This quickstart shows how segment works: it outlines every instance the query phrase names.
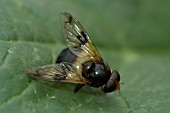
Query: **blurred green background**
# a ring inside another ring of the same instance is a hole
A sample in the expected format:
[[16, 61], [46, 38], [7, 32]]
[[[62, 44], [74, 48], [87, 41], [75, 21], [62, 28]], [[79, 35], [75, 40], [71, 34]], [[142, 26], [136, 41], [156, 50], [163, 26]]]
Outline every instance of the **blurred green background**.
[[[57, 113], [81, 113], [146, 113], [169, 113], [170, 109], [170, 89], [169, 85], [170, 77], [170, 56], [169, 52], [170, 44], [170, 12], [170, 1], [166, 0], [161, 1], [159, 0], [120, 0], [122, 1], [114, 0], [50, 0], [1, 0], [0, 3], [0, 113]], [[121, 85], [120, 95], [114, 92], [106, 95], [99, 89], [90, 88], [89, 86], [84, 87], [78, 93], [74, 94], [73, 92], [75, 84], [55, 83], [44, 82], [34, 80], [26, 75], [26, 70], [31, 67], [39, 66], [54, 63], [59, 52], [66, 47], [61, 30], [59, 15], [62, 12], [68, 12], [75, 16], [81, 23], [84, 27], [103, 58], [110, 67], [119, 71], [121, 76], [122, 87]]]

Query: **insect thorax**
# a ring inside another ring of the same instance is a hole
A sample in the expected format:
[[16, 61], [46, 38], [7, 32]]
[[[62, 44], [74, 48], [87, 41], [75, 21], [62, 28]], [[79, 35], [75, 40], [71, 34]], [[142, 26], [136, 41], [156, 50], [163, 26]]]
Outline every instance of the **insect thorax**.
[[82, 76], [89, 80], [90, 80], [90, 83], [91, 81], [93, 87], [98, 87], [103, 85], [106, 84], [109, 79], [111, 75], [111, 72], [109, 68], [103, 63], [98, 62], [86, 61], [83, 65], [83, 67]]

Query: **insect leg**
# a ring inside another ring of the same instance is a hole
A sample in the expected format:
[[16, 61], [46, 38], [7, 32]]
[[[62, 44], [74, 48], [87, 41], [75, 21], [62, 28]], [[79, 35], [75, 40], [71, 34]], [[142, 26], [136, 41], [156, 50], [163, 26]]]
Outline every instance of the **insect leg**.
[[84, 85], [85, 84], [77, 84], [75, 88], [74, 93], [78, 92]]

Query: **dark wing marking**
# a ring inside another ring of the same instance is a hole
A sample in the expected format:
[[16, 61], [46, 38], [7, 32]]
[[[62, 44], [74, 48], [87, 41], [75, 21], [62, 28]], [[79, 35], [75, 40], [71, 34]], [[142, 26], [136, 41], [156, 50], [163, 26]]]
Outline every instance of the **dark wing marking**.
[[78, 20], [70, 14], [65, 12], [61, 14], [61, 18], [62, 22], [63, 30], [67, 44], [68, 45], [70, 50], [76, 55], [80, 57], [86, 58], [87, 60], [87, 58], [95, 61], [103, 61], [103, 60], [95, 47], [87, 34], [85, 30]]
[[27, 71], [27, 72], [31, 77], [42, 80], [51, 81], [55, 81], [66, 82], [82, 84], [90, 84], [89, 80], [85, 79], [85, 78], [78, 74], [78, 69], [76, 67], [69, 63], [65, 62], [64, 63], [60, 63], [56, 64], [47, 65], [39, 67], [32, 68]]

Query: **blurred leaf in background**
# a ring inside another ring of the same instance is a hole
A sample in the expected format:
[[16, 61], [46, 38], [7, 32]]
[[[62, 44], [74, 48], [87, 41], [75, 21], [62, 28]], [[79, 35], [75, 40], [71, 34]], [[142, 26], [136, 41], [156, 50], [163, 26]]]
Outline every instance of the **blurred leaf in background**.
[[[170, 55], [169, 51], [170, 47], [170, 12], [170, 1], [166, 0], [161, 1], [159, 0], [132, 0], [128, 1], [124, 0], [119, 1], [115, 0], [95, 0], [91, 1], [87, 0], [47, 0], [1, 0], [0, 3], [0, 113], [57, 113], [64, 113], [68, 112], [81, 113], [143, 113], [169, 113], [170, 109], [170, 89], [169, 85], [170, 77]], [[66, 47], [60, 27], [59, 14], [64, 11], [69, 12], [77, 18], [85, 28], [91, 39], [98, 49], [106, 63], [110, 65], [110, 67], [119, 71], [121, 75], [121, 82], [123, 82], [119, 95], [112, 93], [105, 95], [99, 90], [87, 86], [82, 89], [77, 94], [73, 94], [74, 84], [50, 83], [34, 80], [26, 75], [26, 70], [31, 67], [54, 63], [56, 58], [60, 51]]]

